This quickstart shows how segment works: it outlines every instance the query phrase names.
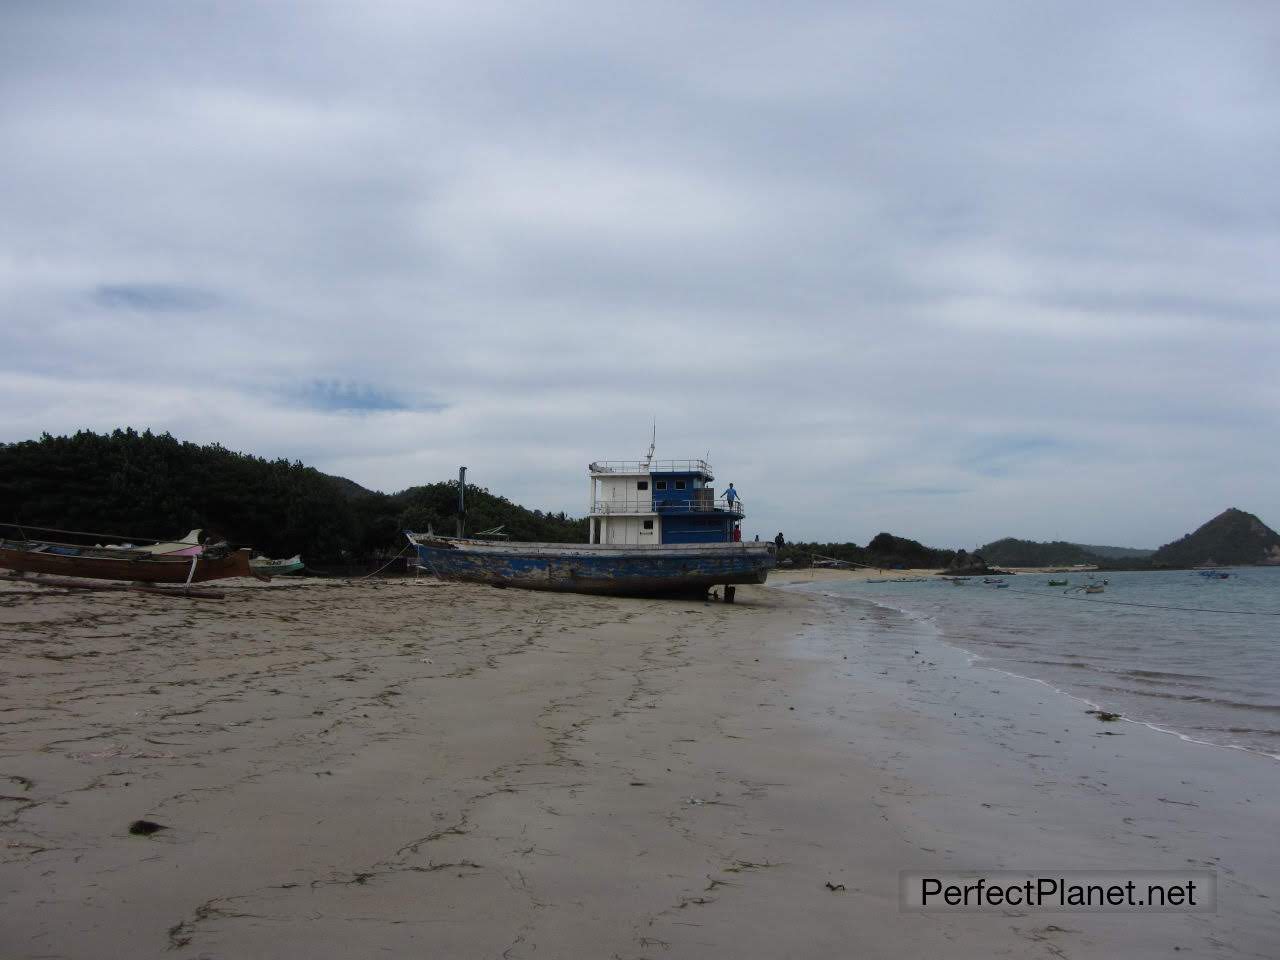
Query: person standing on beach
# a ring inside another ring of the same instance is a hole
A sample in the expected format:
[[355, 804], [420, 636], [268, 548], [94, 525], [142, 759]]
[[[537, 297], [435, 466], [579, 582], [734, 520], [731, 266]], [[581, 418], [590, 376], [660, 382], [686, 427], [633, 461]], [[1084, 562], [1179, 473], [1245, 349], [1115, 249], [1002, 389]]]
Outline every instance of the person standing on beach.
[[780, 531], [774, 539], [774, 543], [779, 551], [783, 548], [785, 541], [783, 533]]

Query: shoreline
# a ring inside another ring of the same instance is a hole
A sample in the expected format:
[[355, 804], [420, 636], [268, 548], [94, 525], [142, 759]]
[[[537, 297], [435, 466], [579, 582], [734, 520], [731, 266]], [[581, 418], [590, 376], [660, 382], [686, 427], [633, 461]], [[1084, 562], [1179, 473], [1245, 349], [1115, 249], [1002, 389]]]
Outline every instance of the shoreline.
[[[1213, 783], [1182, 784], [1146, 814], [1122, 796], [1126, 776], [1150, 793], [1170, 752], [1146, 748], [1143, 735], [1101, 737], [1097, 720], [1022, 689], [990, 694], [992, 674], [885, 606], [850, 607], [794, 588], [741, 587], [738, 604], [634, 600], [496, 589], [423, 580], [230, 585], [224, 605], [128, 596], [0, 591], [6, 737], [0, 763], [5, 788], [0, 946], [7, 957], [100, 956], [105, 942], [113, 952], [181, 957], [406, 955], [691, 957], [826, 956], [1160, 956], [1177, 946], [1199, 955], [1265, 956], [1258, 937], [1280, 938], [1273, 912], [1239, 909], [1240, 876], [1273, 894], [1273, 878], [1231, 837], [1206, 850], [1213, 825], [1198, 806]], [[1185, 861], [1223, 855], [1219, 914], [1155, 916], [1035, 913], [915, 915], [898, 912], [899, 870], [1015, 867], [1065, 868], [1093, 857], [1131, 870]], [[1241, 783], [1234, 824], [1275, 831], [1275, 792]], [[137, 818], [166, 827], [148, 838], [128, 834]], [[1042, 744], [1049, 719], [1074, 733]]]
[[[1000, 657], [972, 649], [957, 639], [941, 634], [943, 642], [965, 654], [974, 665], [1003, 675], [1041, 685], [1061, 696], [1085, 705], [1095, 711], [1118, 711], [1118, 722], [1134, 724], [1190, 744], [1241, 752], [1280, 762], [1280, 753], [1271, 752], [1258, 746], [1236, 743], [1224, 743], [1187, 732], [1168, 722], [1143, 719], [1123, 712], [1123, 707], [1117, 703], [1092, 700], [1090, 696], [1044, 678], [1021, 672], [1004, 665]], [[828, 575], [815, 578], [797, 575], [781, 579], [775, 587], [822, 594], [822, 584], [845, 582], [867, 582], [866, 576], [844, 577], [841, 571], [819, 571]], [[885, 596], [870, 597], [841, 593], [823, 593], [830, 597], [882, 606], [912, 618], [924, 616], [926, 621], [932, 623], [932, 618], [906, 605], [897, 605]], [[1093, 600], [1088, 602], [1108, 604], [1116, 602]], [[910, 595], [904, 595], [899, 599], [908, 600]]]
[[[1240, 744], [1225, 744], [1198, 738], [1170, 727], [1164, 727], [1157, 723], [1123, 715], [1117, 715], [1117, 722], [1132, 724], [1162, 735], [1170, 736], [1184, 743], [1218, 749], [1237, 751], [1271, 760], [1280, 761], [1280, 754], [1275, 754]], [[1105, 705], [1097, 703], [1043, 679], [1022, 674], [991, 665], [990, 658], [944, 640], [968, 655], [974, 665], [1015, 679], [1042, 685], [1060, 696], [1085, 705], [1095, 712], [1105, 710]]]
[[[1174, 869], [1193, 862], [1218, 870], [1219, 904], [1214, 919], [1185, 917], [1181, 933], [1171, 917], [1128, 917], [1142, 935], [1128, 942], [1111, 918], [1085, 914], [1071, 915], [1071, 929], [1092, 932], [1096, 954], [1085, 948], [1083, 955], [1162, 956], [1175, 949], [1211, 955], [1267, 957], [1280, 934], [1280, 915], [1272, 904], [1280, 892], [1280, 870], [1256, 842], [1280, 829], [1280, 808], [1275, 799], [1280, 769], [1268, 754], [1204, 744], [1135, 720], [1119, 731], [1083, 711], [1086, 700], [1042, 681], [984, 664], [985, 659], [950, 640], [931, 622], [872, 599], [820, 593], [820, 583], [812, 593], [876, 623], [879, 630], [854, 638], [816, 635], [801, 640], [832, 658], [839, 649], [874, 669], [853, 681], [854, 695], [876, 699], [871, 714], [906, 705], [913, 720], [909, 728], [862, 740], [861, 752], [898, 772], [918, 795], [896, 809], [904, 833], [933, 850], [943, 850], [964, 869]], [[1070, 946], [1060, 942], [1067, 955], [1080, 956], [1080, 943]], [[1210, 937], [1202, 928], [1219, 925]]]

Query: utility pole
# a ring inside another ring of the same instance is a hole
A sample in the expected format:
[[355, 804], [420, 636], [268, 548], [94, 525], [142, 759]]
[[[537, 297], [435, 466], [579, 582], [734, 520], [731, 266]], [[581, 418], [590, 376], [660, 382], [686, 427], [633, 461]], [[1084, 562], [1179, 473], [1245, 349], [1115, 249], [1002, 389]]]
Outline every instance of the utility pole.
[[464, 528], [466, 512], [465, 499], [465, 478], [467, 467], [463, 466], [459, 467], [458, 492], [457, 538], [462, 538], [464, 535]]

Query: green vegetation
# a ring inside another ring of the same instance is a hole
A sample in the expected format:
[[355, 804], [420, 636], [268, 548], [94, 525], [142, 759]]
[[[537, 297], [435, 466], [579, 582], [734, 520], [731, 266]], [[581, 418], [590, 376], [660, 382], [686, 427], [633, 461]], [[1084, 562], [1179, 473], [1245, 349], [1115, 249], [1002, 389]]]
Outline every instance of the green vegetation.
[[[126, 429], [102, 435], [89, 432], [0, 445], [0, 522], [164, 539], [177, 537], [198, 526], [210, 538], [253, 547], [265, 555], [284, 557], [299, 553], [313, 563], [349, 563], [400, 551], [405, 529], [454, 533], [457, 487], [451, 480], [418, 486], [391, 495], [370, 491], [345, 478], [329, 476], [296, 461], [268, 460], [227, 450], [219, 444], [199, 445], [161, 434]], [[1250, 563], [1280, 563], [1280, 536], [1251, 514], [1231, 508], [1193, 532], [1155, 552], [1061, 542], [1042, 543], [1007, 538], [984, 545], [976, 553], [994, 566], [1052, 566], [1088, 563], [1111, 569]], [[467, 485], [468, 533], [503, 525], [505, 534], [518, 541], [586, 542], [587, 521], [525, 508], [485, 489]], [[957, 559], [957, 551], [927, 547], [916, 541], [881, 532], [863, 548], [853, 543], [788, 543], [778, 559], [806, 567], [814, 555], [880, 568], [947, 568]]]
[[1268, 527], [1256, 516], [1235, 508], [1231, 507], [1193, 532], [1160, 548], [1153, 554], [1152, 561], [1157, 566], [1190, 566], [1204, 564], [1224, 565], [1237, 564], [1280, 563], [1280, 535]]
[[1058, 541], [1045, 543], [1007, 538], [984, 545], [979, 551], [990, 563], [1006, 566], [1061, 566], [1077, 564], [1095, 565], [1104, 569], [1147, 569], [1204, 565], [1280, 563], [1280, 536], [1255, 516], [1235, 508], [1230, 508], [1189, 534], [1154, 551], [1080, 544]]
[[956, 555], [956, 551], [926, 547], [917, 541], [899, 537], [883, 532], [872, 539], [865, 548], [852, 543], [787, 543], [779, 556], [779, 562], [789, 560], [794, 567], [808, 567], [814, 555], [866, 566], [889, 569], [898, 568], [943, 568], [949, 566]]
[[1145, 566], [1153, 551], [1133, 548], [1088, 545], [1062, 541], [1041, 542], [1009, 538], [1004, 538], [984, 545], [976, 551], [990, 563], [1002, 566], [1025, 566], [1030, 567], [1078, 565], [1114, 566], [1118, 563], [1128, 565]]
[[1149, 559], [1155, 551], [1151, 549], [1122, 547], [1099, 545], [1079, 544], [1081, 548], [1089, 553], [1112, 560], [1142, 560]]
[[[208, 537], [253, 547], [265, 555], [286, 557], [298, 553], [314, 563], [348, 562], [402, 549], [404, 529], [454, 531], [457, 483], [443, 482], [414, 487], [392, 495], [369, 491], [348, 480], [329, 476], [295, 461], [269, 460], [234, 452], [217, 444], [199, 445], [148, 431], [117, 430], [107, 436], [84, 431], [68, 437], [42, 436], [39, 440], [0, 445], [0, 521], [162, 539], [180, 536], [192, 528], [204, 528]], [[513, 539], [586, 542], [586, 521], [528, 510], [481, 488], [467, 485], [468, 531], [503, 525]]]
[[1083, 545], [1062, 541], [1042, 542], [1005, 538], [984, 545], [977, 550], [989, 563], [1004, 566], [1045, 567], [1083, 564], [1090, 565], [1107, 562], [1105, 558], [1088, 550]]

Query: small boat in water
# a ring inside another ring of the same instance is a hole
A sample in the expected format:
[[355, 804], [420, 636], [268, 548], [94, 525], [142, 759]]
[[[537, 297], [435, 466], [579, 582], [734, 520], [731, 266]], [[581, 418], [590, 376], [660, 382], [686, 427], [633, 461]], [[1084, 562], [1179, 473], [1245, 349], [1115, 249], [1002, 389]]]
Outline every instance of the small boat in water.
[[1069, 585], [1069, 579], [1055, 580], [1049, 579], [1046, 584], [1052, 587], [1065, 586]]
[[712, 469], [705, 460], [655, 461], [651, 457], [641, 461], [603, 461], [590, 463], [591, 503], [587, 544], [498, 541], [405, 532], [417, 555], [417, 568], [440, 578], [540, 590], [626, 595], [705, 594], [714, 587], [725, 586], [725, 599], [732, 602], [735, 585], [764, 583], [776, 560], [776, 546], [770, 541], [742, 542], [740, 524], [746, 513], [735, 489], [730, 496], [714, 497]]

